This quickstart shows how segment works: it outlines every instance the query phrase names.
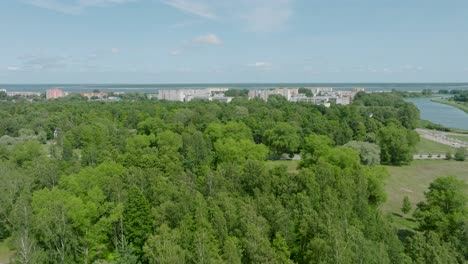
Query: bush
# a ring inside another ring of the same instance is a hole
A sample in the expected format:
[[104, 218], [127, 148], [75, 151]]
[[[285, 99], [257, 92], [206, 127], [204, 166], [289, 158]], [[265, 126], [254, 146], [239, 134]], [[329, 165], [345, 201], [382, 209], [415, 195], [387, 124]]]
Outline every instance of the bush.
[[449, 152], [447, 152], [446, 155], [446, 160], [451, 160], [452, 158], [452, 154]]
[[454, 156], [454, 159], [458, 161], [464, 161], [465, 159], [466, 151], [464, 147], [459, 147], [456, 152]]
[[405, 214], [409, 213], [411, 211], [412, 207], [411, 203], [408, 197], [409, 196], [405, 196], [403, 200], [401, 211]]

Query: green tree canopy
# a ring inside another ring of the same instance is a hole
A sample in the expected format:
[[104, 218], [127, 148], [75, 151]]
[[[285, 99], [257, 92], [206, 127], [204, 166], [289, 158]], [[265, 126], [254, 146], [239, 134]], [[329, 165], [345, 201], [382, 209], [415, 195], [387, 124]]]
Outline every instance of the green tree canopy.
[[271, 129], [265, 131], [265, 135], [264, 135], [267, 144], [275, 154], [280, 155], [284, 153], [287, 153], [292, 155], [297, 152], [298, 148], [300, 144], [301, 140], [299, 133], [299, 127], [294, 124], [283, 122], [275, 124], [277, 125]]

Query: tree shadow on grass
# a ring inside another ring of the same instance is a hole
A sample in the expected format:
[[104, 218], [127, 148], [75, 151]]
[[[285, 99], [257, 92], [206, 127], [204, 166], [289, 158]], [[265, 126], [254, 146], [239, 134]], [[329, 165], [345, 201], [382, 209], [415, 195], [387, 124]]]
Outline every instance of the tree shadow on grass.
[[405, 241], [408, 237], [412, 237], [415, 233], [414, 231], [407, 229], [398, 229], [397, 233], [398, 237], [400, 240], [401, 241]]
[[403, 215], [393, 212], [391, 214], [394, 216], [402, 218], [404, 218]]

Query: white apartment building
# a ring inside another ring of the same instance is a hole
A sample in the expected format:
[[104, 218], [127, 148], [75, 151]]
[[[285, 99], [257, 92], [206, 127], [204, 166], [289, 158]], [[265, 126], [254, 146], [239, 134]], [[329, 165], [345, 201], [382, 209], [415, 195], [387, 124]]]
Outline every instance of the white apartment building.
[[[212, 100], [216, 96], [220, 97], [224, 96], [224, 92], [229, 89], [223, 88], [207, 88], [205, 89], [169, 89], [159, 90], [158, 99], [161, 100], [188, 102], [194, 99]], [[222, 100], [228, 100], [227, 98]]]
[[262, 99], [263, 100], [268, 101], [268, 97], [271, 95], [280, 95], [284, 97], [290, 102], [291, 98], [299, 94], [298, 89], [299, 88], [277, 88], [279, 89], [269, 90], [251, 90], [248, 95], [249, 99], [258, 98]]

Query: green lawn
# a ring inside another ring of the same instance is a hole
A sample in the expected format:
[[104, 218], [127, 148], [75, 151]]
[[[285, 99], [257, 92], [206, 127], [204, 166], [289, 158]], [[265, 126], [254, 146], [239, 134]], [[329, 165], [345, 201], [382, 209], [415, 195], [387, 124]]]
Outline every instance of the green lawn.
[[454, 147], [447, 145], [435, 142], [421, 137], [420, 142], [416, 145], [416, 149], [415, 154], [447, 154], [445, 153], [450, 152], [453, 154], [456, 150]]
[[393, 166], [386, 166], [391, 176], [386, 181], [387, 202], [382, 207], [383, 212], [388, 212], [401, 214], [401, 208], [403, 197], [408, 196], [414, 208], [416, 204], [424, 199], [424, 192], [432, 181], [439, 177], [453, 175], [468, 183], [468, 161], [463, 162], [442, 160], [415, 160], [408, 166], [403, 166], [399, 167]]
[[287, 171], [291, 173], [297, 173], [298, 171], [299, 160], [270, 160], [266, 162], [266, 165], [268, 169], [269, 169], [273, 168], [277, 166], [281, 166], [283, 165], [287, 167]]
[[387, 195], [387, 202], [381, 206], [382, 211], [389, 214], [398, 228], [408, 230], [412, 230], [417, 226], [412, 217], [412, 210], [408, 215], [404, 216], [401, 210], [403, 197], [408, 196], [414, 210], [418, 202], [424, 200], [424, 193], [432, 181], [437, 178], [446, 176], [453, 175], [468, 183], [468, 161], [463, 162], [442, 160], [416, 160], [411, 163], [411, 165], [398, 167], [394, 166], [386, 166], [391, 176], [385, 180], [385, 187]]
[[9, 263], [9, 260], [12, 254], [12, 253], [9, 249], [7, 245], [7, 240], [0, 242], [0, 263], [3, 264]]

